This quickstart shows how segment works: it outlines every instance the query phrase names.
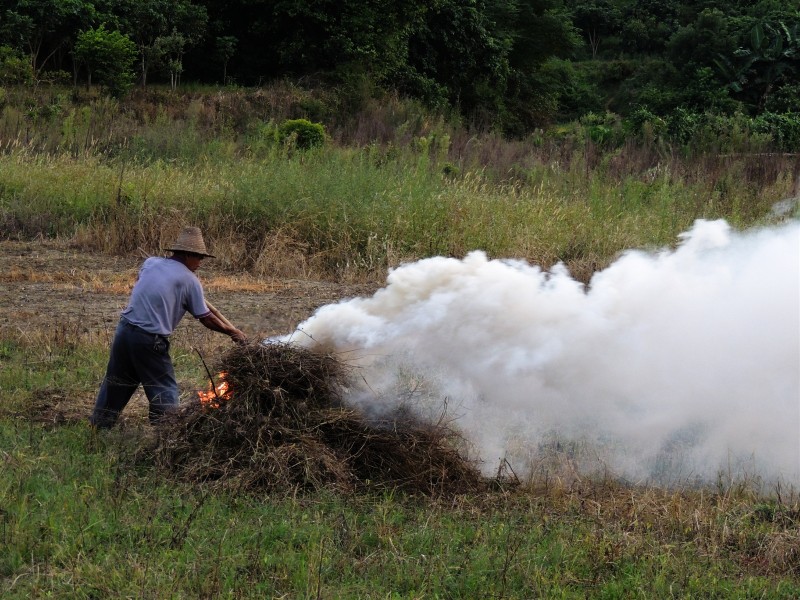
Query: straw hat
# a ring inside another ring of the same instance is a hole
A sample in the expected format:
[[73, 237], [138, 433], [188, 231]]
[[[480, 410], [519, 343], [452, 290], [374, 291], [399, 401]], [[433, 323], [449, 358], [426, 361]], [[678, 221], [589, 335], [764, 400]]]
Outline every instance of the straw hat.
[[206, 249], [202, 234], [199, 227], [188, 226], [183, 228], [174, 244], [166, 249], [173, 252], [178, 251], [192, 253], [214, 258], [214, 255], [209, 254]]

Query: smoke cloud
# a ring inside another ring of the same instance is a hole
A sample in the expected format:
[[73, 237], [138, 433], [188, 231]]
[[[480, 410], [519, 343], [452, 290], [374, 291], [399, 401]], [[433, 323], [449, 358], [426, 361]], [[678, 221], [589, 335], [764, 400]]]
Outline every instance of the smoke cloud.
[[734, 232], [725, 221], [699, 221], [681, 237], [676, 248], [654, 252], [629, 250], [584, 286], [559, 265], [548, 271], [518, 260], [491, 260], [478, 250], [461, 259], [435, 257], [400, 266], [389, 273], [386, 285], [371, 297], [350, 299], [322, 307], [285, 340], [338, 352], [359, 370], [348, 400], [370, 415], [382, 415], [405, 405], [426, 418], [437, 419], [443, 414], [463, 433], [488, 473], [507, 460], [517, 474], [537, 472], [548, 449], [566, 454], [578, 469], [598, 469], [639, 482], [670, 483], [713, 480], [721, 474], [800, 484], [800, 224], [794, 222], [768, 229]]

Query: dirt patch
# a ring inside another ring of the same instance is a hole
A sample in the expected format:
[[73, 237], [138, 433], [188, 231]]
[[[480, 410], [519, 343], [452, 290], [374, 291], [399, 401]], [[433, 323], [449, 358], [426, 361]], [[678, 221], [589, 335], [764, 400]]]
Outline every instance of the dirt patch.
[[[59, 323], [76, 322], [87, 331], [113, 329], [126, 302], [142, 259], [138, 256], [115, 256], [87, 253], [60, 241], [43, 240], [31, 242], [0, 241], [0, 336], [8, 329], [34, 331], [56, 327]], [[198, 273], [209, 299], [235, 324], [250, 336], [272, 336], [290, 332], [320, 306], [350, 297], [373, 294], [377, 285], [357, 285], [323, 281], [259, 278], [243, 273], [226, 272], [218, 269], [210, 259], [204, 263]]]

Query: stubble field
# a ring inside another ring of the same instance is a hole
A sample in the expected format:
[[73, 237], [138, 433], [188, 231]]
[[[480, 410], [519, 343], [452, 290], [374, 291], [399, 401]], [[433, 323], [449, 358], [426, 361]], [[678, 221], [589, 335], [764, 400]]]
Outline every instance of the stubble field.
[[[159, 433], [146, 424], [146, 399], [138, 392], [119, 426], [108, 432], [92, 432], [86, 421], [105, 368], [111, 336], [145, 254], [173, 239], [181, 223], [201, 225], [221, 259], [206, 261], [198, 272], [210, 301], [254, 340], [288, 333], [324, 305], [376, 291], [389, 268], [428, 257], [465, 257], [472, 249], [548, 267], [562, 261], [581, 283], [630, 248], [672, 248], [697, 219], [725, 219], [738, 231], [793, 218], [772, 214], [771, 207], [800, 190], [796, 157], [762, 153], [762, 141], [727, 131], [700, 154], [646, 140], [610, 149], [595, 147], [581, 126], [565, 131], [563, 139], [506, 141], [492, 135], [478, 136], [394, 102], [369, 104], [361, 122], [388, 119], [386, 140], [351, 139], [333, 130], [327, 147], [304, 153], [271, 132], [291, 111], [247, 107], [248, 94], [221, 92], [205, 97], [163, 97], [143, 112], [130, 105], [98, 99], [73, 107], [71, 94], [54, 91], [31, 100], [29, 91], [17, 90], [0, 120], [5, 151], [0, 157], [0, 280], [0, 597], [21, 598], [800, 598], [800, 502], [795, 488], [720, 474], [716, 481], [667, 488], [616, 477], [546, 471], [517, 482], [508, 472], [479, 493], [432, 497], [373, 486], [354, 494], [296, 489], [259, 493], [178, 480], [157, 467], [151, 452]], [[185, 402], [208, 383], [203, 360], [211, 364], [232, 342], [186, 318], [172, 338], [172, 354]], [[568, 464], [570, 447], [554, 445], [558, 458]], [[457, 364], [461, 346], [439, 355]], [[688, 366], [701, 373], [712, 352]], [[498, 303], [493, 313], [503, 320], [509, 303]], [[706, 347], [709, 335], [681, 350]], [[431, 339], [413, 332], [423, 351]], [[725, 303], [712, 296], [711, 316]]]
[[[119, 428], [98, 436], [84, 422], [104, 367], [108, 342], [135, 275], [140, 257], [91, 254], [59, 241], [0, 242], [0, 328], [3, 366], [0, 447], [3, 475], [0, 479], [0, 587], [3, 597], [276, 598], [793, 598], [800, 594], [800, 513], [794, 490], [780, 490], [766, 497], [754, 493], [745, 482], [723, 482], [702, 490], [632, 487], [612, 479], [540, 479], [479, 494], [435, 499], [382, 491], [355, 495], [328, 493], [239, 494], [174, 481], [154, 467], [146, 455], [155, 433], [146, 424], [146, 399], [138, 393]], [[199, 273], [213, 302], [252, 337], [285, 334], [322, 304], [373, 292], [374, 285], [337, 284], [319, 281], [263, 279], [217, 270], [209, 260]], [[201, 386], [204, 376], [197, 350], [210, 360], [230, 342], [185, 319], [174, 337], [173, 356], [184, 393]]]

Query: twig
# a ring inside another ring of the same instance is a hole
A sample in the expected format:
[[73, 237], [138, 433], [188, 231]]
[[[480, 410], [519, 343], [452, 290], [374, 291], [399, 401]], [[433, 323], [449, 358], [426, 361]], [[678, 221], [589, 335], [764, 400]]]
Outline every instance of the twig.
[[216, 399], [220, 400], [219, 394], [218, 394], [214, 380], [210, 370], [207, 365], [201, 353], [198, 348], [194, 348], [198, 355], [205, 369], [211, 383], [211, 387], [214, 392]]
[[773, 157], [777, 156], [786, 157], [793, 157], [800, 156], [800, 153], [765, 152], [753, 153], [743, 152], [738, 153], [733, 153], [717, 154], [717, 157], [722, 157], [726, 158], [735, 157]]
[[504, 468], [507, 468], [511, 473], [518, 484], [522, 483], [521, 482], [518, 476], [514, 470], [511, 464], [505, 456], [501, 461], [500, 466], [498, 470], [498, 480]]
[[316, 599], [319, 600], [321, 597], [321, 579], [323, 558], [324, 544], [325, 538], [320, 539], [320, 548], [319, 561], [317, 573], [317, 578], [316, 585], [317, 583]]
[[120, 171], [118, 185], [116, 200], [116, 206], [119, 207], [122, 203], [122, 187], [124, 172], [126, 164], [126, 160], [123, 160]]

